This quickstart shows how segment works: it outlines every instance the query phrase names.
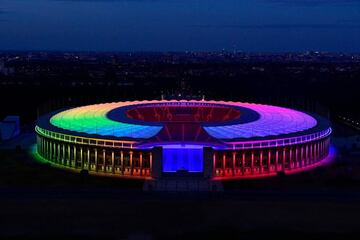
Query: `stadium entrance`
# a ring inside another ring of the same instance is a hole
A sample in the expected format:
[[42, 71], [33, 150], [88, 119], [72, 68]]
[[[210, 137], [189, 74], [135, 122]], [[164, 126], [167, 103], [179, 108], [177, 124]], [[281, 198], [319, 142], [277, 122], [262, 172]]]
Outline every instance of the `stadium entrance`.
[[163, 166], [163, 172], [189, 172], [198, 173], [203, 171], [203, 146], [191, 145], [169, 145], [163, 147], [163, 156], [162, 160]]

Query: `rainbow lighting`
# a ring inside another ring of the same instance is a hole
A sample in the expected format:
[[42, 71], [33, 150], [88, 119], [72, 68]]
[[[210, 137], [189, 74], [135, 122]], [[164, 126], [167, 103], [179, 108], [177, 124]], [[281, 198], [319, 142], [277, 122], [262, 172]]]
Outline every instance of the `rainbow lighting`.
[[177, 100], [154, 100], [152, 101], [137, 101], [106, 103], [79, 107], [47, 114], [39, 118], [36, 128], [37, 138], [37, 152], [40, 157], [54, 165], [78, 171], [85, 169], [91, 173], [121, 177], [147, 179], [155, 179], [170, 175], [190, 176], [192, 174], [216, 180], [235, 179], [272, 176], [280, 172], [291, 173], [300, 172], [317, 166], [329, 157], [331, 128], [329, 122], [320, 116], [282, 107], [250, 103], [217, 101]]

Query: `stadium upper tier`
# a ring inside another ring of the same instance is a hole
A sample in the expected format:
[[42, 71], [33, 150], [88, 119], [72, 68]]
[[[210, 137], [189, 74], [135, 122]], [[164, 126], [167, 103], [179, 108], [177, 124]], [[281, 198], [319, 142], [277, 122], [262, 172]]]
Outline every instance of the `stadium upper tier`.
[[90, 136], [138, 141], [156, 139], [157, 142], [179, 142], [183, 141], [198, 142], [229, 142], [292, 137], [324, 130], [330, 128], [327, 120], [299, 111], [281, 107], [259, 104], [236, 102], [214, 101], [181, 101], [175, 100], [163, 101], [138, 101], [97, 104], [73, 108], [44, 116], [39, 122], [38, 126], [48, 130], [59, 131], [65, 134], [73, 134], [85, 137]]

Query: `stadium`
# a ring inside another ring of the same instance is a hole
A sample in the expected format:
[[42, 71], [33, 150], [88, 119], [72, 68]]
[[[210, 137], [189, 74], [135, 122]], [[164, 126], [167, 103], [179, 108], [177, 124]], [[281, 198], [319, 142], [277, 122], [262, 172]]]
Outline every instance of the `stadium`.
[[328, 120], [316, 115], [282, 107], [251, 103], [198, 100], [154, 100], [152, 101], [135, 101], [108, 103], [84, 106], [53, 112], [40, 117], [35, 128], [37, 136], [37, 154], [44, 160], [55, 166], [67, 168], [76, 171], [86, 170], [91, 174], [137, 179], [160, 179], [167, 176], [197, 176], [205, 179], [218, 180], [267, 177], [276, 175], [280, 172], [286, 174], [297, 173], [319, 166], [326, 160], [329, 153], [331, 129]]

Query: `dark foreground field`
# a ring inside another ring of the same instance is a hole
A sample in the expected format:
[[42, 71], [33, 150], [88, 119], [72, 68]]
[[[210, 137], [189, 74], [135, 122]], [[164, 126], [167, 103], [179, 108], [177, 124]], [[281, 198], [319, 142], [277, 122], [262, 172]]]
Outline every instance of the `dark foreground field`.
[[26, 151], [9, 151], [1, 150], [0, 155], [0, 238], [21, 239], [67, 239], [71, 238], [86, 239], [108, 238], [115, 239], [219, 239], [265, 237], [269, 238], [286, 236], [290, 239], [357, 239], [360, 235], [360, 166], [357, 154], [339, 157], [332, 165], [302, 174], [254, 181], [224, 182], [225, 194], [185, 194], [165, 193], [159, 194], [142, 192], [142, 182], [132, 182], [100, 177], [83, 176], [34, 162]]

